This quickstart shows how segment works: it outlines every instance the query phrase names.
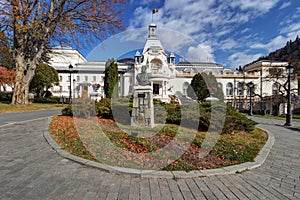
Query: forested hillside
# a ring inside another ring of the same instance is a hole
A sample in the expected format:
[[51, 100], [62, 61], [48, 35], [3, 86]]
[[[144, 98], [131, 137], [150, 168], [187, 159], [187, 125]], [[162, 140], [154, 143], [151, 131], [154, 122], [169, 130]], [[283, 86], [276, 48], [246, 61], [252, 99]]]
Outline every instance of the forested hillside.
[[253, 63], [262, 60], [268, 60], [281, 61], [285, 61], [289, 62], [294, 65], [295, 69], [295, 71], [299, 72], [300, 66], [300, 40], [298, 36], [297, 37], [295, 40], [296, 41], [288, 41], [286, 45], [282, 48], [270, 53], [268, 56], [264, 56], [251, 63]]

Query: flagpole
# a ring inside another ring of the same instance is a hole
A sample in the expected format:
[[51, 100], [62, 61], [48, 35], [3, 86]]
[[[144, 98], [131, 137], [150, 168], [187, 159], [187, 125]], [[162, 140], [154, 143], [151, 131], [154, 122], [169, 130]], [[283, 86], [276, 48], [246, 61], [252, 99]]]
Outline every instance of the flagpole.
[[153, 21], [153, 15], [158, 12], [158, 8], [157, 10], [156, 8], [152, 10], [152, 23]]

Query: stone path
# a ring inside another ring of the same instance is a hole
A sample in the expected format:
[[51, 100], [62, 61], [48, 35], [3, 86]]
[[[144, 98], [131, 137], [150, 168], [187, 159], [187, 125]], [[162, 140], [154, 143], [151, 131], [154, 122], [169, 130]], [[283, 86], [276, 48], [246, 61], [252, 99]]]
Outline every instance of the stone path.
[[202, 178], [172, 179], [145, 178], [122, 175], [111, 174], [64, 159], [60, 156], [48, 145], [43, 137], [43, 129], [47, 119], [39, 119], [39, 120], [11, 125], [0, 126], [0, 199], [156, 199], [261, 199], [300, 199], [300, 131], [290, 129], [272, 124], [283, 124], [283, 121], [268, 120], [264, 120], [260, 126], [272, 132], [275, 136], [275, 143], [268, 158], [264, 164], [259, 168], [244, 172], [240, 174], [206, 177]]

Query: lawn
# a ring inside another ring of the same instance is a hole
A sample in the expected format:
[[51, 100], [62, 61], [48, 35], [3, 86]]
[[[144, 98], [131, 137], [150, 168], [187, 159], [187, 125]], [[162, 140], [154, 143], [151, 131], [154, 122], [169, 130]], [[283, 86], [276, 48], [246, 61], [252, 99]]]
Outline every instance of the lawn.
[[34, 110], [52, 109], [55, 109], [61, 107], [63, 106], [60, 104], [50, 104], [34, 103], [27, 105], [14, 105], [2, 103], [0, 103], [0, 113], [16, 112], [20, 112]]
[[[171, 124], [159, 125], [153, 128], [145, 128], [125, 126], [121, 126], [117, 124], [112, 120], [97, 118], [99, 117], [85, 119], [81, 118], [75, 118], [64, 116], [57, 116], [52, 118], [49, 128], [50, 133], [57, 143], [64, 149], [72, 154], [88, 159], [107, 164], [116, 166], [143, 169], [182, 170], [186, 171], [217, 168], [230, 165], [251, 161], [253, 161], [267, 140], [267, 134], [263, 131], [259, 129], [255, 129], [249, 133], [241, 131], [230, 134], [223, 134], [217, 139], [216, 145], [213, 140], [205, 140], [211, 136], [212, 138], [220, 136], [213, 133], [201, 132], [180, 127], [177, 125]], [[212, 149], [208, 151], [202, 147], [204, 141], [212, 143]]]
[[[286, 115], [282, 114], [284, 115], [277, 116], [269, 115], [253, 115], [255, 116], [264, 118], [275, 119], [282, 120], [286, 120]], [[300, 115], [298, 114], [293, 114], [292, 116], [292, 120], [298, 122], [300, 122]]]

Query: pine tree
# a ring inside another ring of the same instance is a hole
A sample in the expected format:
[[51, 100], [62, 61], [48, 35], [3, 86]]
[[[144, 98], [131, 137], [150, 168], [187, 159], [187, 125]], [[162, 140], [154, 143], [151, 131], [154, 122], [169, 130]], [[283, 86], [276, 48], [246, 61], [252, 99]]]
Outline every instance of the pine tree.
[[118, 68], [117, 63], [115, 63], [113, 58], [107, 60], [105, 67], [104, 87], [104, 91], [106, 98], [116, 98], [119, 96], [118, 79]]
[[205, 101], [203, 100], [211, 95], [221, 100], [224, 96], [221, 88], [219, 88], [215, 76], [210, 73], [209, 74], [205, 73], [199, 74], [201, 73], [197, 73], [193, 78], [189, 87], [188, 88], [187, 92], [189, 97], [196, 99], [200, 101]]

